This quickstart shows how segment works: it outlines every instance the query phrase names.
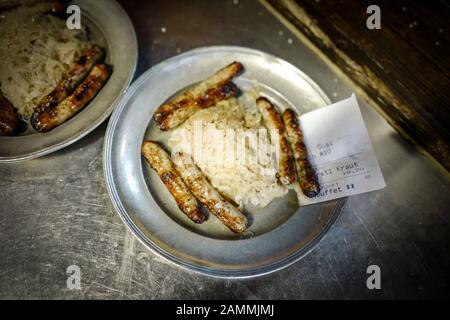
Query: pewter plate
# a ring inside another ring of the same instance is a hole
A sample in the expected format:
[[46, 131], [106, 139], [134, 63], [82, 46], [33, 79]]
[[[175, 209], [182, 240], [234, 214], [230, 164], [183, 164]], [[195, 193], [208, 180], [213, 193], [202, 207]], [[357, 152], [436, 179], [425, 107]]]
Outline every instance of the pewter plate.
[[233, 61], [243, 62], [246, 72], [234, 80], [242, 90], [251, 89], [254, 80], [258, 81], [263, 94], [282, 106], [296, 107], [302, 113], [331, 103], [324, 93], [313, 81], [291, 64], [263, 52], [239, 47], [220, 46], [197, 49], [169, 59], [148, 70], [135, 81], [111, 117], [106, 134], [104, 149], [104, 169], [108, 190], [117, 211], [124, 222], [143, 244], [168, 260], [182, 267], [211, 276], [225, 278], [248, 278], [270, 273], [290, 265], [308, 253], [320, 240], [335, 222], [345, 203], [344, 199], [298, 208], [296, 197], [292, 190], [286, 197], [277, 199], [264, 209], [245, 208], [251, 224], [245, 235], [236, 235], [223, 226], [215, 217], [210, 215], [208, 221], [200, 225], [192, 223], [177, 207], [173, 199], [157, 175], [140, 155], [140, 148], [144, 139], [151, 139], [166, 144], [169, 133], [163, 133], [155, 125], [152, 117], [156, 108], [178, 92], [204, 79], [218, 69]]
[[[133, 26], [126, 13], [117, 2], [108, 0], [91, 1], [87, 0], [77, 0], [70, 3], [80, 5], [81, 11], [81, 24], [87, 25], [92, 39], [106, 49], [106, 62], [113, 66], [113, 71], [108, 81], [96, 96], [83, 110], [60, 126], [47, 133], [34, 133], [11, 137], [0, 137], [0, 162], [11, 162], [35, 158], [61, 149], [80, 139], [92, 131], [98, 126], [109, 116], [128, 88], [135, 72], [137, 61], [137, 41]], [[3, 2], [2, 6], [8, 7], [17, 3], [26, 3], [27, 1], [16, 0]]]

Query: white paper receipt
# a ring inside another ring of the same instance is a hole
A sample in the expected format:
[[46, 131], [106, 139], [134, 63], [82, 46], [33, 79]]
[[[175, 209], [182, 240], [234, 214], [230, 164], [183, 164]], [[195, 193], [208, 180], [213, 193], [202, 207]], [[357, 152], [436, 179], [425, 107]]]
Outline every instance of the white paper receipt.
[[317, 197], [310, 199], [304, 196], [299, 199], [302, 205], [317, 203], [347, 196], [381, 189], [385, 187], [385, 182], [370, 140], [356, 97], [352, 95], [351, 97], [329, 106], [301, 115], [300, 120], [311, 163], [316, 170], [321, 187], [321, 192]]

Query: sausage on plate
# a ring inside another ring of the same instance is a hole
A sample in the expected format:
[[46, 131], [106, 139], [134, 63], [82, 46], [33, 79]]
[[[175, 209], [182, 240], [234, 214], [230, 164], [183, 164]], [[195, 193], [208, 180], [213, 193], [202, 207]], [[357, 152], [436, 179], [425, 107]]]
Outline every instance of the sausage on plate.
[[49, 131], [63, 123], [74, 115], [87, 105], [89, 102], [103, 86], [110, 74], [109, 68], [104, 64], [98, 64], [93, 67], [91, 71], [84, 81], [77, 87], [74, 93], [65, 99], [53, 108], [47, 108], [33, 114], [31, 121], [32, 126], [38, 131], [45, 132]]
[[231, 80], [243, 71], [242, 63], [234, 62], [220, 70], [206, 80], [186, 91], [184, 93], [158, 108], [154, 117], [156, 123], [161, 130], [166, 131], [174, 128], [181, 124], [188, 118], [198, 110], [209, 107], [222, 100], [239, 95], [239, 91], [237, 87]]
[[175, 166], [185, 182], [196, 198], [208, 209], [210, 213], [214, 215], [226, 226], [232, 231], [236, 233], [241, 233], [245, 231], [247, 227], [247, 219], [241, 212], [222, 197], [217, 190], [213, 188], [204, 175], [196, 165], [190, 156], [181, 152], [179, 152], [174, 155], [173, 159]]
[[54, 90], [42, 98], [38, 103], [33, 116], [37, 117], [39, 113], [55, 107], [62, 101], [71, 94], [89, 73], [95, 64], [103, 58], [103, 50], [99, 47], [95, 45], [92, 45], [83, 52], [81, 56], [73, 66], [71, 69], [56, 86]]
[[308, 159], [308, 152], [304, 143], [303, 134], [298, 119], [298, 117], [295, 111], [291, 109], [286, 109], [283, 113], [283, 119], [286, 129], [288, 138], [292, 146], [297, 169], [300, 187], [303, 193], [310, 198], [317, 196], [320, 191], [320, 187], [317, 176]]
[[175, 168], [170, 156], [166, 153], [160, 145], [152, 141], [144, 141], [141, 151], [143, 155], [152, 167], [157, 173], [169, 191], [172, 195], [181, 211], [187, 215], [190, 219], [196, 223], [201, 223], [205, 221], [205, 216], [201, 210], [198, 202], [192, 193], [186, 185]]
[[259, 97], [256, 102], [265, 124], [270, 134], [272, 142], [278, 140], [279, 144], [278, 174], [280, 182], [285, 185], [290, 185], [295, 182], [297, 178], [296, 176], [294, 159], [291, 148], [286, 135], [286, 130], [280, 115], [276, 108], [267, 98]]

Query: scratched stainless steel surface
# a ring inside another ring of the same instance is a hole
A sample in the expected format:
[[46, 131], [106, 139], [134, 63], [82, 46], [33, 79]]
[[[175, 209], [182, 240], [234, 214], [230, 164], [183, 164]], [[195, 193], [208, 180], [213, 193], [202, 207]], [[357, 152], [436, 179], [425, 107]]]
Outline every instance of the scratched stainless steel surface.
[[[450, 182], [406, 142], [374, 111], [361, 101], [362, 112], [388, 186], [382, 191], [350, 197], [346, 208], [335, 226], [312, 253], [291, 267], [266, 277], [247, 281], [217, 280], [179, 269], [152, 254], [128, 231], [115, 212], [107, 194], [102, 169], [102, 148], [105, 123], [84, 139], [63, 150], [42, 158], [21, 163], [0, 165], [0, 298], [240, 298], [421, 298], [450, 296], [450, 197]], [[226, 44], [252, 47], [278, 56], [297, 66], [315, 80], [334, 101], [348, 96], [353, 91], [287, 30], [259, 3], [252, 1], [186, 1], [165, 0], [156, 2], [124, 1], [123, 5], [134, 23], [138, 36], [140, 56], [137, 76], [149, 67], [181, 51], [201, 46]], [[366, 267], [372, 264], [380, 265], [382, 275], [382, 290], [369, 291], [366, 286]], [[74, 263], [81, 268], [81, 290], [66, 289], [66, 268]]]

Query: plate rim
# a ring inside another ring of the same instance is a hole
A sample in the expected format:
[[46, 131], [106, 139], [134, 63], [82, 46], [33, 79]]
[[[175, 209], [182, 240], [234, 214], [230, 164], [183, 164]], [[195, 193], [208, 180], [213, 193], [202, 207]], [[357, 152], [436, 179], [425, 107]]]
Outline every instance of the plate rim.
[[132, 45], [133, 55], [131, 56], [132, 62], [132, 67], [126, 79], [125, 85], [124, 87], [116, 98], [99, 118], [98, 118], [88, 127], [83, 131], [76, 135], [68, 138], [58, 143], [33, 152], [17, 156], [0, 156], [0, 163], [15, 163], [38, 158], [42, 156], [47, 155], [62, 149], [74, 143], [88, 135], [102, 124], [114, 111], [124, 97], [130, 86], [134, 78], [137, 68], [139, 50], [136, 32], [133, 24], [129, 16], [123, 7], [115, 0], [110, 3], [116, 6], [119, 11], [121, 12], [125, 22], [129, 28], [130, 32], [130, 38]]
[[160, 62], [149, 68], [138, 77], [131, 85], [113, 112], [107, 126], [103, 148], [103, 171], [106, 183], [107, 191], [115, 210], [123, 222], [135, 237], [148, 249], [171, 264], [185, 270], [215, 278], [222, 279], [250, 279], [265, 276], [286, 268], [300, 260], [314, 250], [321, 241], [325, 238], [329, 231], [335, 224], [339, 218], [347, 203], [348, 197], [339, 199], [333, 214], [324, 227], [312, 240], [303, 247], [290, 255], [271, 263], [247, 269], [235, 270], [217, 269], [186, 262], [160, 247], [150, 239], [144, 235], [140, 229], [132, 220], [124, 206], [119, 196], [114, 183], [114, 178], [112, 170], [112, 162], [111, 154], [114, 131], [119, 120], [121, 111], [125, 107], [129, 100], [150, 74], [167, 65], [169, 65], [176, 60], [200, 53], [215, 51], [229, 51], [249, 53], [267, 57], [292, 68], [322, 97], [327, 104], [332, 104], [329, 98], [324, 92], [311, 78], [298, 68], [292, 64], [271, 54], [258, 50], [240, 46], [230, 46], [223, 45], [219, 46], [209, 46], [196, 48], [174, 56]]

